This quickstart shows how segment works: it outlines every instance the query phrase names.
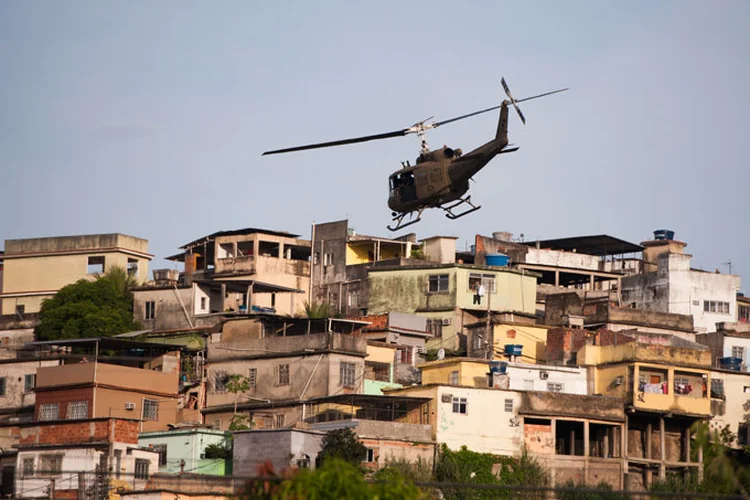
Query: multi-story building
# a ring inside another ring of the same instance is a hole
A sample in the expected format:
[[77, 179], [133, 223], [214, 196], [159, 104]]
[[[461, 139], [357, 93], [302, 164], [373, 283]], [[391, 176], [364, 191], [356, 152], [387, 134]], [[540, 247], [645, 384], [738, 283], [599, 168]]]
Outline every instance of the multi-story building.
[[334, 312], [345, 316], [356, 317], [368, 313], [368, 270], [375, 266], [399, 266], [407, 263], [412, 259], [413, 250], [420, 248], [415, 235], [411, 234], [395, 239], [357, 234], [355, 230], [349, 227], [349, 220], [343, 220], [334, 222], [315, 224], [312, 229], [313, 239], [313, 258], [311, 275], [313, 290], [313, 300], [328, 303]]
[[653, 483], [655, 470], [662, 481], [672, 472], [682, 473], [686, 470], [701, 471], [701, 459], [693, 461], [691, 453], [691, 426], [698, 421], [708, 421], [711, 417], [711, 354], [707, 347], [670, 335], [603, 331], [590, 343], [586, 343], [577, 353], [577, 364], [593, 368], [592, 394], [622, 398], [628, 415], [624, 451], [629, 478], [629, 489], [637, 490], [649, 487]]
[[734, 321], [737, 316], [737, 293], [740, 287], [740, 276], [706, 271], [691, 268], [691, 255], [683, 253], [686, 243], [672, 239], [673, 234], [665, 235], [656, 231], [655, 240], [641, 242], [643, 246], [644, 274], [622, 278], [622, 302], [639, 309], [645, 309], [693, 316], [695, 329], [699, 332], [715, 332], [717, 323]]
[[471, 357], [500, 360], [511, 360], [528, 363], [541, 363], [545, 362], [547, 335], [548, 327], [544, 325], [535, 325], [533, 319], [518, 313], [505, 313], [501, 314], [494, 314], [487, 318], [465, 325], [467, 334], [467, 353]]
[[255, 309], [267, 308], [280, 314], [293, 315], [303, 310], [310, 286], [310, 242], [286, 232], [251, 228], [230, 231], [220, 231], [197, 239], [180, 247], [184, 251], [166, 259], [184, 263], [183, 283], [187, 284], [194, 282], [212, 284], [215, 299], [211, 301], [203, 295], [194, 294], [199, 301], [204, 298], [206, 307], [200, 310], [223, 312], [236, 306], [236, 310], [244, 309], [251, 312]]
[[[219, 339], [208, 344], [207, 367], [208, 386], [206, 407], [203, 411], [205, 422], [221, 429], [228, 428], [236, 411], [249, 418], [249, 422], [256, 428], [276, 428], [291, 425], [299, 419], [298, 405], [307, 399], [338, 394], [359, 394], [364, 391], [365, 361], [367, 354], [367, 342], [365, 338], [351, 335], [367, 323], [332, 318], [316, 320], [268, 316], [230, 320], [223, 324]], [[248, 382], [248, 390], [241, 393], [229, 391], [227, 386], [233, 374], [245, 377]]]
[[116, 266], [123, 268], [139, 282], [148, 280], [148, 263], [153, 257], [148, 251], [148, 240], [116, 233], [108, 234], [5, 240], [5, 246], [2, 295], [2, 315], [22, 315], [39, 312], [43, 300], [53, 297], [58, 290], [81, 279], [91, 279]]
[[[534, 318], [536, 304], [536, 275], [506, 267], [482, 266], [456, 263], [436, 264], [424, 263], [420, 265], [370, 268], [369, 273], [369, 295], [368, 310], [370, 314], [379, 314], [392, 311], [418, 315], [428, 318], [433, 337], [427, 341], [428, 348], [458, 349], [465, 337], [464, 327], [487, 315], [487, 311], [509, 313], [521, 317]], [[483, 296], [479, 291], [481, 287], [486, 291]]]
[[158, 452], [138, 447], [139, 420], [104, 417], [94, 418], [84, 418], [73, 421], [58, 421], [34, 422], [21, 424], [22, 431], [15, 470], [15, 498], [68, 498], [72, 499], [93, 498], [96, 491], [105, 496], [105, 489], [124, 490], [143, 489], [152, 474], [158, 467]]

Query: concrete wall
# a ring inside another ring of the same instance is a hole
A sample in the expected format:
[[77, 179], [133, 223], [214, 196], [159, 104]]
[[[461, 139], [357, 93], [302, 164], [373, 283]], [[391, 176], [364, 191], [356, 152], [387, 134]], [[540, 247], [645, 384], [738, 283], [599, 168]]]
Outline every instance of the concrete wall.
[[[166, 330], [170, 329], [189, 328], [190, 324], [186, 316], [186, 311], [194, 325], [194, 318], [197, 313], [193, 306], [195, 299], [195, 290], [197, 286], [194, 282], [193, 286], [181, 286], [176, 289], [174, 287], [146, 289], [138, 289], [133, 292], [133, 319], [143, 325], [144, 329]], [[146, 319], [146, 302], [155, 302], [154, 319]]]
[[315, 460], [321, 449], [325, 432], [296, 429], [280, 429], [278, 430], [267, 430], [241, 431], [233, 433], [234, 438], [233, 455], [233, 474], [240, 476], [254, 476], [258, 474], [258, 469], [268, 460], [277, 472], [292, 467], [296, 467], [297, 461], [303, 459], [305, 455], [310, 456], [310, 467], [315, 468]]
[[470, 387], [488, 387], [488, 381], [489, 363], [484, 360], [471, 360], [464, 358], [452, 358], [444, 360], [424, 363], [418, 366], [422, 373], [422, 383], [425, 385], [434, 384], [451, 385], [451, 373], [457, 372], [459, 386]]
[[9, 359], [14, 361], [17, 356], [17, 351], [23, 348], [26, 343], [35, 341], [33, 328], [12, 328], [14, 329], [0, 330], [0, 360]]
[[537, 249], [530, 246], [525, 258], [525, 263], [565, 268], [578, 269], [583, 269], [593, 271], [599, 271], [600, 257], [577, 253], [546, 249]]
[[148, 279], [148, 263], [152, 257], [148, 252], [148, 244], [147, 240], [119, 234], [96, 235], [14, 240], [6, 240], [5, 245], [3, 284], [2, 315], [15, 314], [16, 305], [24, 305], [26, 313], [38, 312], [43, 299], [51, 297], [62, 287], [82, 279], [93, 279], [94, 275], [87, 274], [88, 256], [103, 256], [105, 260], [104, 272], [115, 265], [127, 269], [129, 259], [135, 259], [138, 266], [136, 278], [140, 283]]
[[201, 456], [205, 451], [206, 447], [212, 444], [224, 445], [228, 444], [229, 435], [220, 431], [205, 429], [189, 429], [187, 430], [174, 430], [167, 432], [148, 432], [139, 434], [138, 439], [139, 446], [147, 448], [157, 445], [166, 445], [166, 465], [159, 467], [160, 472], [176, 473], [180, 472], [182, 459], [184, 461], [184, 471], [199, 474], [211, 474], [224, 475], [224, 460], [218, 459], [205, 459]]
[[5, 379], [5, 392], [4, 396], [0, 396], [0, 410], [19, 410], [24, 407], [33, 406], [36, 400], [33, 386], [27, 391], [25, 385], [25, 377], [28, 375], [36, 376], [37, 369], [41, 367], [52, 367], [60, 364], [61, 360], [57, 359], [52, 359], [48, 360], [36, 360], [32, 361], [14, 360], [7, 362], [0, 363], [0, 378]]
[[536, 365], [517, 363], [508, 363], [506, 370], [509, 380], [509, 389], [521, 391], [548, 391], [551, 384], [562, 384], [561, 393], [586, 395], [588, 391], [587, 369], [578, 367], [563, 367], [551, 365]]

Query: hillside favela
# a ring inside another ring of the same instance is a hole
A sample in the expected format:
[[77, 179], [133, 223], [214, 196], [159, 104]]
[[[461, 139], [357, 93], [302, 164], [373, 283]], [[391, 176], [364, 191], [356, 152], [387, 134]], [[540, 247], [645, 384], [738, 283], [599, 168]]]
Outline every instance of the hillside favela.
[[[3, 498], [121, 499], [224, 498], [312, 498], [295, 481], [335, 465], [344, 488], [335, 497], [368, 497], [361, 488], [384, 488], [380, 498], [491, 498], [524, 493], [535, 498], [566, 497], [566, 488], [592, 489], [591, 495], [666, 491], [686, 484], [731, 494], [741, 491], [744, 450], [750, 438], [747, 415], [750, 386], [750, 298], [741, 294], [741, 280], [728, 269], [696, 269], [687, 243], [670, 229], [657, 229], [637, 243], [606, 234], [526, 241], [507, 232], [487, 232], [461, 244], [455, 237], [408, 234], [398, 237], [360, 234], [349, 220], [313, 224], [303, 237], [278, 228], [232, 228], [195, 236], [168, 255], [153, 256], [146, 239], [118, 233], [8, 239], [0, 256], [2, 319], [0, 326], [0, 459]], [[152, 269], [155, 257], [170, 263], [170, 268]]]

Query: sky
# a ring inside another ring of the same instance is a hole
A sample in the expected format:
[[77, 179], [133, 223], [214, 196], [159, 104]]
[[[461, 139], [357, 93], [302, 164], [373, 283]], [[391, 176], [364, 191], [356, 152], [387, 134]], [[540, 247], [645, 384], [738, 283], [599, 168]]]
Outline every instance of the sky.
[[[654, 229], [671, 228], [693, 256], [692, 266], [735, 273], [750, 279], [750, 233], [743, 202], [750, 180], [746, 150], [750, 79], [749, 1], [477, 1], [473, 2], [427, 1], [214, 2], [133, 0], [126, 2], [68, 0], [64, 2], [0, 1], [0, 239], [117, 232], [148, 238], [154, 268], [174, 266], [163, 259], [184, 243], [216, 231], [256, 226], [310, 236], [310, 224], [347, 218], [358, 233], [388, 237], [387, 178], [404, 160], [414, 161], [420, 147], [416, 136], [261, 158], [262, 151], [401, 129], [432, 116], [441, 120], [498, 104], [504, 97], [499, 79], [504, 76], [517, 98], [569, 86], [569, 92], [522, 104], [527, 125], [511, 115], [509, 136], [519, 151], [496, 158], [476, 176], [470, 195], [483, 209], [455, 222], [438, 210], [427, 211], [414, 230], [420, 238], [438, 235], [457, 236], [460, 250], [472, 243], [474, 235], [506, 230], [530, 240], [606, 233], [636, 243], [650, 238]], [[430, 131], [429, 144], [470, 150], [493, 137], [498, 114], [489, 113]]]

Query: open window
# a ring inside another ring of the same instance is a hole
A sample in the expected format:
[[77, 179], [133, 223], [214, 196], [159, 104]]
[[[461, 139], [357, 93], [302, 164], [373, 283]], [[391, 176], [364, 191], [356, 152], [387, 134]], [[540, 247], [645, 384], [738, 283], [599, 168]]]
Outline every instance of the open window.
[[100, 274], [104, 272], [105, 260], [105, 256], [89, 256], [87, 264], [87, 274]]

